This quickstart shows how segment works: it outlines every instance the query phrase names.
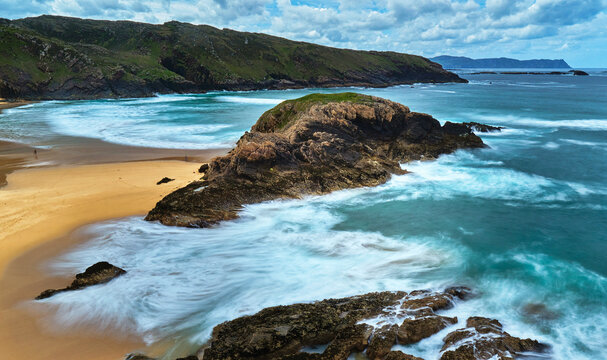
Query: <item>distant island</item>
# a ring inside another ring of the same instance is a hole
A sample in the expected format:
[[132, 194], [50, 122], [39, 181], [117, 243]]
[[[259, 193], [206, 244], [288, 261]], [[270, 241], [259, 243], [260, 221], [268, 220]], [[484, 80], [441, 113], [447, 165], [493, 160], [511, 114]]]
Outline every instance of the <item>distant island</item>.
[[547, 59], [520, 60], [502, 57], [500, 58], [494, 58], [474, 59], [466, 57], [460, 57], [444, 55], [431, 58], [431, 60], [440, 64], [446, 69], [475, 68], [479, 69], [500, 68], [530, 68], [570, 69], [571, 67], [562, 59], [553, 60]]
[[150, 96], [156, 93], [193, 93], [214, 90], [242, 90], [353, 86], [383, 87], [392, 85], [422, 82], [467, 82], [424, 57], [393, 52], [363, 51], [333, 48], [309, 43], [293, 41], [265, 34], [241, 32], [173, 21], [158, 25], [124, 21], [104, 21], [45, 15], [37, 17], [14, 20], [0, 19], [0, 97], [11, 99], [79, 99]]

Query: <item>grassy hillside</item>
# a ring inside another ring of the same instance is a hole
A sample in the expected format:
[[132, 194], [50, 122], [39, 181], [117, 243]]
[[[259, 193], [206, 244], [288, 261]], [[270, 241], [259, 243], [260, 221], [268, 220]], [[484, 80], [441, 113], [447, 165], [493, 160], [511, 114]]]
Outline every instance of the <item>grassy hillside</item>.
[[0, 97], [15, 98], [85, 98], [151, 95], [155, 92], [198, 92], [214, 89], [243, 90], [269, 88], [319, 87], [360, 85], [371, 86], [385, 86], [402, 83], [464, 81], [455, 75], [442, 69], [439, 65], [419, 56], [388, 52], [360, 51], [333, 48], [261, 34], [216, 29], [210, 26], [172, 22], [156, 25], [123, 21], [101, 21], [52, 16], [42, 16], [11, 21], [0, 19]]

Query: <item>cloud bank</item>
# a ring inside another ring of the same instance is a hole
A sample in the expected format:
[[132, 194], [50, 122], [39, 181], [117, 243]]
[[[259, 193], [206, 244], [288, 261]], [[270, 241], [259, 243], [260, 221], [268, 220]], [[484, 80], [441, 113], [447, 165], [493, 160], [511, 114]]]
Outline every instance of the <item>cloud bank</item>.
[[331, 46], [360, 49], [389, 50], [432, 56], [444, 54], [476, 57], [563, 58], [575, 67], [607, 67], [607, 0], [340, 0], [327, 1], [313, 0], [88, 0], [0, 0], [0, 16], [12, 19], [43, 14], [50, 14], [100, 19], [116, 19], [160, 23], [173, 20], [231, 28], [243, 31], [263, 32], [296, 40], [308, 41]]

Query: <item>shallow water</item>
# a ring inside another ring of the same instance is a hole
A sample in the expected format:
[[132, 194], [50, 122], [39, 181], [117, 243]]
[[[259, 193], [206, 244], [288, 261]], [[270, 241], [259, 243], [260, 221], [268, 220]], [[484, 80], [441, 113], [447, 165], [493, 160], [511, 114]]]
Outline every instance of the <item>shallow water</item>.
[[[68, 327], [94, 323], [101, 329], [121, 328], [139, 334], [149, 343], [165, 340], [175, 344], [170, 353], [184, 353], [207, 340], [213, 325], [269, 306], [384, 290], [438, 289], [453, 285], [470, 285], [479, 295], [476, 299], [462, 303], [448, 312], [463, 320], [470, 315], [483, 315], [499, 319], [509, 333], [550, 343], [555, 359], [598, 359], [604, 357], [607, 335], [607, 97], [607, 77], [484, 75], [466, 75], [471, 84], [421, 85], [376, 89], [348, 89], [392, 99], [444, 121], [477, 121], [508, 127], [503, 133], [482, 136], [491, 149], [458, 152], [431, 162], [413, 162], [402, 166], [413, 173], [395, 177], [387, 184], [374, 188], [341, 191], [325, 196], [247, 206], [239, 219], [211, 229], [176, 229], [132, 218], [91, 225], [84, 230], [93, 240], [47, 265], [52, 272], [71, 275], [102, 259], [127, 269], [128, 274], [104, 285], [54, 296], [43, 303], [56, 309], [55, 321]], [[313, 90], [161, 96], [153, 99], [42, 103], [4, 113], [0, 118], [18, 136], [28, 120], [45, 130], [30, 136], [32, 141], [44, 141], [56, 134], [98, 137], [110, 141], [182, 147], [231, 144], [266, 110], [281, 99], [297, 97]], [[427, 359], [439, 358], [441, 335], [405, 349]], [[107, 128], [95, 134], [92, 128]]]

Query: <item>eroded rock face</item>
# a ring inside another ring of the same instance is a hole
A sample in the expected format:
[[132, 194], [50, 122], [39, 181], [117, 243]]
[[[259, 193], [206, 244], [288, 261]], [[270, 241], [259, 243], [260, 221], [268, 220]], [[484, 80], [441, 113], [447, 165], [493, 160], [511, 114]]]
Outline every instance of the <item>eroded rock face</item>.
[[126, 273], [126, 271], [109, 263], [104, 261], [105, 262], [99, 262], [89, 267], [82, 273], [77, 274], [73, 282], [65, 288], [61, 289], [49, 289], [44, 291], [34, 299], [39, 300], [44, 299], [52, 296], [60, 292], [82, 289], [89, 286], [100, 284], [108, 282], [113, 279]]
[[212, 160], [205, 172], [205, 180], [192, 183], [168, 195], [147, 215], [146, 220], [157, 220], [167, 225], [206, 227], [223, 220], [234, 219], [242, 205], [280, 198], [297, 198], [307, 194], [322, 194], [342, 189], [366, 186], [376, 186], [386, 182], [392, 174], [403, 174], [400, 163], [421, 159], [433, 159], [461, 148], [480, 148], [485, 146], [480, 138], [473, 134], [468, 126], [461, 124], [448, 123], [441, 127], [440, 123], [429, 115], [412, 112], [405, 106], [380, 98], [350, 93], [320, 95], [314, 94], [298, 99], [284, 102], [265, 113], [251, 129], [241, 137], [236, 146], [228, 155]]
[[[419, 292], [408, 294], [404, 292], [380, 292], [347, 298], [326, 300], [308, 304], [299, 304], [267, 308], [254, 315], [242, 317], [219, 325], [214, 328], [210, 345], [203, 353], [204, 360], [226, 359], [346, 359], [354, 352], [366, 351], [370, 359], [416, 359], [408, 355], [391, 351], [392, 346], [397, 343], [397, 334], [400, 322], [433, 315], [437, 316], [432, 309], [443, 309], [453, 306], [453, 302], [459, 298], [456, 294], [468, 293], [469, 289], [459, 288], [460, 292]], [[329, 344], [323, 354], [301, 353], [302, 347]], [[436, 326], [429, 323], [426, 331], [423, 324], [416, 327], [423, 333], [433, 333]], [[437, 306], [437, 298], [450, 300]], [[423, 308], [423, 312], [417, 311]]]
[[549, 348], [547, 346], [531, 339], [521, 339], [510, 335], [502, 329], [502, 325], [499, 321], [481, 317], [470, 317], [466, 323], [466, 328], [457, 330], [448, 334], [444, 340], [444, 345], [441, 351], [444, 351], [441, 360], [487, 360], [491, 359], [506, 360], [518, 358], [520, 353], [529, 352], [539, 353], [544, 352]]

